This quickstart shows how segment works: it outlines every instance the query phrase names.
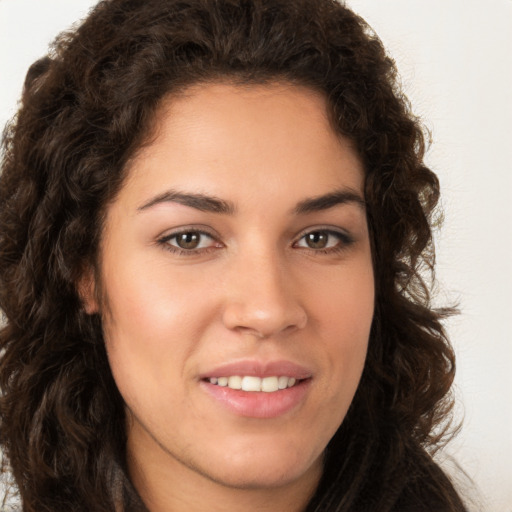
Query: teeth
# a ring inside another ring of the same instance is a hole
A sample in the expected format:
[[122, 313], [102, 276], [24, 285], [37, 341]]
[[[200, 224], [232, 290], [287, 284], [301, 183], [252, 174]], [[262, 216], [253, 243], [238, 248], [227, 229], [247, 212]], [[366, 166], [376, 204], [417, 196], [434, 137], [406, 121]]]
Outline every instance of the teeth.
[[232, 376], [228, 377], [214, 377], [208, 379], [211, 384], [215, 384], [222, 387], [228, 387], [235, 390], [241, 390], [249, 392], [274, 392], [295, 386], [296, 382], [296, 378], [284, 376], [272, 376], [263, 378], [252, 376]]
[[239, 376], [230, 376], [228, 380], [228, 386], [229, 388], [237, 390], [242, 389], [242, 378]]
[[288, 385], [289, 378], [285, 376], [281, 376], [278, 380], [278, 388], [281, 389], [285, 389], [289, 386]]
[[278, 377], [267, 377], [261, 380], [261, 390], [265, 392], [273, 392], [278, 391], [279, 387], [278, 386]]
[[242, 390], [244, 391], [248, 391], [257, 392], [261, 391], [261, 379], [257, 377], [251, 376], [246, 376], [242, 378]]

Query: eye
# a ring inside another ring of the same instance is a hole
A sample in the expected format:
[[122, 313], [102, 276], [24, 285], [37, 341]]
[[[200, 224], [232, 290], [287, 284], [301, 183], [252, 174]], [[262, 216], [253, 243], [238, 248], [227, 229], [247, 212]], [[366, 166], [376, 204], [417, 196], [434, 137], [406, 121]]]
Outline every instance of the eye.
[[341, 249], [353, 242], [352, 240], [348, 235], [331, 230], [314, 230], [303, 235], [295, 244], [296, 247], [305, 248], [314, 250], [325, 251]]
[[216, 247], [220, 245], [210, 234], [200, 231], [189, 230], [167, 235], [159, 240], [160, 244], [165, 244], [168, 249], [185, 252], [202, 250]]

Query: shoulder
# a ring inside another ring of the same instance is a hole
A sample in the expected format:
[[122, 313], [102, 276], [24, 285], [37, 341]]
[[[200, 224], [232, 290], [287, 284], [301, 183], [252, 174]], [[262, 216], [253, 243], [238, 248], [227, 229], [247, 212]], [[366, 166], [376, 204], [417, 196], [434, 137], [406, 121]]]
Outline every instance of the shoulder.
[[412, 460], [406, 461], [405, 465], [404, 480], [405, 484], [397, 498], [392, 512], [467, 512], [466, 507], [450, 479], [429, 454], [425, 450], [412, 454]]

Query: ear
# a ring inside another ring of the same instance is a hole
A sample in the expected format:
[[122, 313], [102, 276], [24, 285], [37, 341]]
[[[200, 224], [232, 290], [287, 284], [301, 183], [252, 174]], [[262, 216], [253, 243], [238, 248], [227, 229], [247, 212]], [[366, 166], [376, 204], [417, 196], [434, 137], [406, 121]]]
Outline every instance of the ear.
[[100, 311], [97, 295], [95, 272], [93, 268], [89, 265], [88, 265], [79, 279], [77, 285], [77, 292], [82, 302], [84, 311], [90, 315], [97, 313]]

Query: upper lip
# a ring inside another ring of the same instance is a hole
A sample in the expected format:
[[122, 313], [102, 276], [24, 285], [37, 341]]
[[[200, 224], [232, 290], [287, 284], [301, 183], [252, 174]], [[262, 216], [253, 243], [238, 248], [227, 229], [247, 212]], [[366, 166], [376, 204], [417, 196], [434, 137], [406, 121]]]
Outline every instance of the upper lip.
[[235, 362], [223, 364], [200, 375], [200, 379], [205, 379], [217, 377], [240, 376], [254, 376], [262, 378], [273, 376], [283, 376], [292, 377], [298, 380], [306, 379], [312, 377], [312, 372], [304, 366], [290, 361], [282, 360], [268, 361], [266, 362], [254, 360], [244, 360]]

